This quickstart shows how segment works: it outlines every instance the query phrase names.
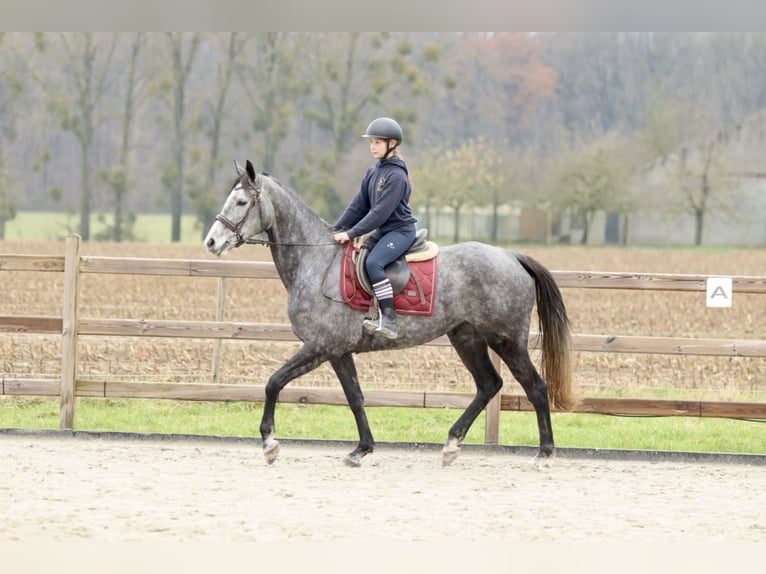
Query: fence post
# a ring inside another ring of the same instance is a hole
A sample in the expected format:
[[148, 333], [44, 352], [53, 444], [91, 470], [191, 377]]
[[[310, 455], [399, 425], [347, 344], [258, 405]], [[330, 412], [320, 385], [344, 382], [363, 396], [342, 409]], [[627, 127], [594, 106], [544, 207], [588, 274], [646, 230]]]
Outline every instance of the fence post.
[[76, 235], [70, 235], [66, 240], [63, 299], [62, 324], [62, 361], [60, 391], [60, 430], [74, 429], [75, 403], [75, 391], [77, 368], [77, 342], [78, 328], [77, 319], [79, 295], [80, 237]]
[[[501, 400], [502, 388], [489, 402], [485, 410], [486, 414], [485, 427], [485, 444], [499, 444], [499, 430], [501, 407]], [[500, 373], [502, 365], [499, 355], [490, 349], [490, 358], [497, 372]]]

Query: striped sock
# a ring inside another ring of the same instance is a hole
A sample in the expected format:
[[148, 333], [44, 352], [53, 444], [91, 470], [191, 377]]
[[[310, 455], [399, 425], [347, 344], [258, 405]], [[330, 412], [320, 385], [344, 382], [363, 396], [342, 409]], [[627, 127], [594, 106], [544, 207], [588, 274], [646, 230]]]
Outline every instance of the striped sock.
[[383, 299], [393, 299], [393, 290], [390, 282], [388, 279], [386, 279], [372, 285], [376, 297], [379, 301]]

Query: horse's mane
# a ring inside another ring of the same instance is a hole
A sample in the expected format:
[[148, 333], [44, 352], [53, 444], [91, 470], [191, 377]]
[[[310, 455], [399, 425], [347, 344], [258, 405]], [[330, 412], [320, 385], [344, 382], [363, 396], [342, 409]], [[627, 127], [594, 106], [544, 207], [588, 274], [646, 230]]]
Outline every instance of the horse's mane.
[[296, 202], [312, 214], [323, 223], [329, 226], [331, 225], [315, 210], [308, 203], [300, 193], [290, 187], [285, 185], [273, 175], [262, 171], [260, 175], [268, 178], [278, 186], [283, 191], [296, 200]]
[[[296, 204], [327, 226], [331, 226], [317, 211], [312, 208], [301, 194], [295, 190], [285, 185], [273, 175], [265, 171], [257, 172], [257, 176], [266, 178], [270, 180], [279, 188], [295, 201]], [[234, 188], [236, 184], [248, 176], [245, 172], [241, 175], [237, 175], [232, 179], [228, 189], [228, 194]]]

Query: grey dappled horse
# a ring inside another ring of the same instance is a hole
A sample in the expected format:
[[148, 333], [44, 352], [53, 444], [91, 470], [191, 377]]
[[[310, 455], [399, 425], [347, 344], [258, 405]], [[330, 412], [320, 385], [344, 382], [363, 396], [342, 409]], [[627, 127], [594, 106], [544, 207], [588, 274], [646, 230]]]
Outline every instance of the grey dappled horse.
[[[571, 363], [572, 345], [566, 309], [559, 290], [548, 270], [530, 257], [476, 242], [461, 243], [439, 249], [438, 291], [433, 316], [399, 316], [399, 337], [393, 340], [366, 333], [361, 325], [365, 313], [351, 309], [342, 299], [339, 277], [343, 246], [333, 242], [332, 228], [297, 195], [266, 174], [257, 174], [249, 160], [244, 170], [234, 162], [238, 175], [220, 212], [204, 240], [207, 250], [221, 257], [261, 232], [266, 233], [276, 269], [288, 293], [288, 314], [294, 333], [303, 343], [299, 350], [269, 378], [265, 391], [265, 403], [260, 428], [266, 460], [270, 465], [277, 458], [279, 446], [275, 434], [274, 414], [279, 393], [288, 383], [329, 361], [338, 377], [356, 421], [360, 443], [343, 461], [350, 466], [358, 466], [362, 458], [373, 451], [374, 443], [352, 354], [356, 353], [407, 348], [427, 343], [445, 333], [474, 379], [477, 391], [473, 400], [451, 428], [441, 457], [444, 465], [456, 459], [461, 444], [476, 418], [502, 386], [502, 379], [490, 360], [488, 349], [493, 349], [504, 361], [536, 410], [540, 441], [536, 464], [546, 461], [555, 454], [549, 404], [566, 411], [575, 404], [571, 387]], [[531, 361], [527, 348], [531, 315], [535, 302], [542, 331], [542, 369], [547, 385]]]

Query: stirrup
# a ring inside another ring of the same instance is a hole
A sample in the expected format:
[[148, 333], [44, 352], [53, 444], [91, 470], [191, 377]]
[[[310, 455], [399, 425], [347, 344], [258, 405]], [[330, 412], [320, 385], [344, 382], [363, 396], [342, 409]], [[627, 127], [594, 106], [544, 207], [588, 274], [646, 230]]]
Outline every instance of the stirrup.
[[382, 315], [379, 310], [377, 319], [366, 318], [363, 322], [363, 327], [365, 331], [369, 334], [373, 334], [380, 329], [382, 322]]

